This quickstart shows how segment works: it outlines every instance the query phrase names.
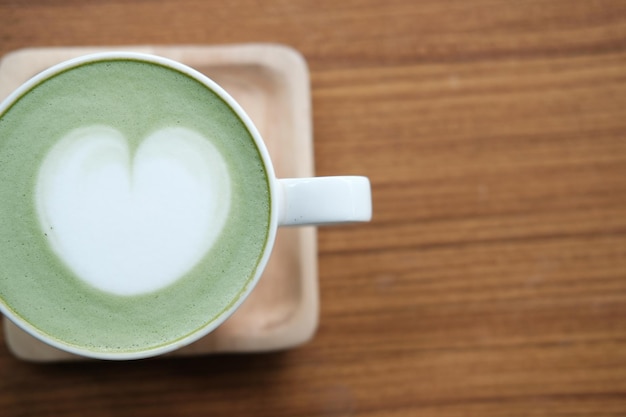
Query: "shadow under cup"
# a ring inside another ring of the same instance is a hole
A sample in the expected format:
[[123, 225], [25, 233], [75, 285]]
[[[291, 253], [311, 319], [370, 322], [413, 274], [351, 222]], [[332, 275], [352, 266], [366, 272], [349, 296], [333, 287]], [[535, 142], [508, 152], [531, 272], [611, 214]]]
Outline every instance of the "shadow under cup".
[[[156, 355], [187, 344], [214, 329], [230, 315], [254, 287], [272, 246], [276, 221], [270, 184], [272, 173], [264, 146], [243, 111], [221, 89], [199, 73], [165, 59], [134, 54], [103, 54], [73, 60], [40, 74], [9, 97], [0, 108], [0, 294], [2, 311], [28, 332], [57, 347], [86, 356], [114, 359], [125, 359]], [[137, 287], [134, 273], [164, 277], [157, 286]], [[205, 187], [220, 163], [228, 180]], [[203, 217], [197, 207], [215, 207]], [[204, 233], [206, 224], [214, 231]]]

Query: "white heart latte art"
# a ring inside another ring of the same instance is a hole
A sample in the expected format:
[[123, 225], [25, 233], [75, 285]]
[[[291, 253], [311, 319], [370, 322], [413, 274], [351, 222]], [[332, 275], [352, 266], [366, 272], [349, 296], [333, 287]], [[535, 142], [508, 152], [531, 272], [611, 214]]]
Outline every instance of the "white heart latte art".
[[165, 128], [148, 136], [132, 156], [127, 141], [119, 131], [105, 126], [90, 126], [72, 131], [56, 144], [47, 155], [40, 169], [36, 190], [37, 209], [41, 226], [53, 250], [78, 277], [98, 289], [119, 295], [137, 295], [160, 289], [173, 283], [193, 268], [212, 246], [224, 227], [230, 206], [230, 180], [226, 163], [220, 153], [211, 142], [198, 133], [184, 128]]

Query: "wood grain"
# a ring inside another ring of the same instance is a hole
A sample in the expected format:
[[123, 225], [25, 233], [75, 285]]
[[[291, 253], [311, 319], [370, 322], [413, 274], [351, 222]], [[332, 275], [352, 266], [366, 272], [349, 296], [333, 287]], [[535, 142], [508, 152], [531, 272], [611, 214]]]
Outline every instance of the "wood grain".
[[0, 416], [300, 416], [435, 417], [546, 416], [626, 416], [626, 3], [619, 1], [372, 0], [320, 1], [251, 1], [210, 2], [193, 0], [29, 1], [0, 0], [0, 54], [28, 46], [163, 44], [222, 44], [248, 42], [278, 42], [301, 50], [311, 68], [316, 168], [318, 175], [365, 174], [373, 181], [374, 221], [368, 225], [319, 229], [320, 327], [314, 340], [301, 348], [272, 354], [219, 356], [117, 363], [102, 362], [43, 366], [19, 362], [0, 346]]

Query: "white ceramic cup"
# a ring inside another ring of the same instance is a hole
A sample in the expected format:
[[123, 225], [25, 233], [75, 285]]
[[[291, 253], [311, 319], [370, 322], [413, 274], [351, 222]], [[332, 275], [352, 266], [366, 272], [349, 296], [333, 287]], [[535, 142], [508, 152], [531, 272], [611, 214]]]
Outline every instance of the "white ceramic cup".
[[107, 353], [95, 352], [85, 348], [68, 345], [42, 333], [7, 307], [4, 301], [0, 300], [0, 310], [17, 325], [35, 337], [55, 347], [75, 354], [94, 358], [123, 360], [154, 356], [175, 350], [201, 338], [215, 329], [234, 313], [251, 292], [261, 276], [270, 256], [278, 227], [283, 226], [326, 225], [370, 221], [372, 214], [371, 192], [369, 180], [365, 177], [357, 176], [342, 176], [282, 179], [276, 178], [270, 157], [262, 138], [254, 124], [238, 103], [216, 83], [201, 73], [173, 60], [151, 55], [126, 52], [106, 52], [79, 57], [54, 66], [42, 72], [22, 85], [0, 104], [0, 116], [6, 111], [26, 92], [47, 79], [68, 69], [87, 63], [107, 59], [128, 59], [149, 62], [172, 68], [189, 76], [198, 81], [214, 92], [233, 109], [250, 133], [261, 155], [268, 178], [271, 197], [271, 213], [268, 236], [262, 256], [251, 282], [239, 298], [215, 320], [185, 337], [159, 347], [140, 351]]

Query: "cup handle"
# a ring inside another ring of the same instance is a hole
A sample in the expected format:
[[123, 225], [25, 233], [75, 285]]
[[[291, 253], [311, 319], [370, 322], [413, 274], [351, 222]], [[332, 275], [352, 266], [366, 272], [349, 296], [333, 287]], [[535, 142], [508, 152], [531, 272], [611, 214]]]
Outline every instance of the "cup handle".
[[371, 186], [368, 178], [360, 176], [332, 176], [328, 177], [298, 178], [279, 179], [279, 205], [278, 222], [279, 226], [326, 225], [370, 221], [372, 216], [372, 207]]

